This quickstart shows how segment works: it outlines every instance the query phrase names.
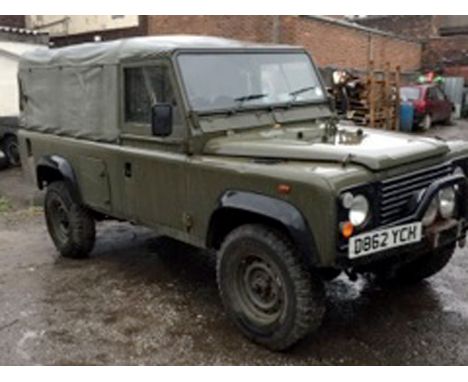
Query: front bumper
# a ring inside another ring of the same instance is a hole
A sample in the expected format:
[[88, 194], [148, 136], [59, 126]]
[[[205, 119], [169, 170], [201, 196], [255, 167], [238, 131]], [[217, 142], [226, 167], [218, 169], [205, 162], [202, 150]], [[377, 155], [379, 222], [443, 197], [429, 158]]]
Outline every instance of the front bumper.
[[396, 259], [401, 256], [403, 262], [409, 261], [433, 250], [451, 247], [455, 247], [457, 243], [464, 243], [466, 239], [466, 233], [468, 225], [465, 219], [458, 220], [455, 219], [439, 222], [423, 230], [423, 237], [421, 241], [417, 243], [399, 247], [352, 259], [348, 257], [347, 253], [338, 257], [336, 265], [340, 268], [344, 269], [364, 267], [373, 265], [384, 262], [390, 259]]
[[467, 178], [461, 174], [453, 174], [434, 181], [426, 190], [418, 204], [412, 207], [414, 212], [409, 215], [386, 226], [374, 227], [371, 230], [376, 230], [380, 228], [388, 228], [401, 225], [408, 223], [421, 221], [427, 210], [431, 202], [441, 189], [450, 186], [458, 186], [458, 197], [457, 201], [458, 209], [455, 217], [447, 220], [439, 220], [429, 227], [424, 228], [422, 240], [417, 243], [399, 247], [371, 254], [358, 258], [350, 259], [348, 253], [348, 246], [341, 246], [338, 251], [336, 265], [341, 268], [347, 268], [379, 262], [390, 257], [398, 256], [404, 253], [405, 259], [412, 256], [419, 256], [423, 253], [439, 248], [451, 246], [455, 246], [457, 242], [464, 242], [468, 225], [468, 187]]

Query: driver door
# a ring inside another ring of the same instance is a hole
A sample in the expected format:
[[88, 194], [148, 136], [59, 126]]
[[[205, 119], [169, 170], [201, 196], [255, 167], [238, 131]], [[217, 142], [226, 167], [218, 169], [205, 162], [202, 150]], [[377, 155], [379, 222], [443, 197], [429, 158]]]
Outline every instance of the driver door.
[[[121, 138], [123, 148], [121, 157], [120, 170], [122, 182], [124, 186], [124, 211], [128, 219], [151, 226], [179, 230], [183, 230], [183, 215], [186, 209], [186, 173], [187, 157], [184, 144], [187, 128], [182, 113], [180, 95], [176, 87], [171, 65], [163, 59], [156, 62], [126, 65], [122, 69], [122, 116], [123, 124]], [[154, 136], [151, 127], [151, 107], [158, 103], [172, 105], [173, 115], [172, 133], [165, 137]]]

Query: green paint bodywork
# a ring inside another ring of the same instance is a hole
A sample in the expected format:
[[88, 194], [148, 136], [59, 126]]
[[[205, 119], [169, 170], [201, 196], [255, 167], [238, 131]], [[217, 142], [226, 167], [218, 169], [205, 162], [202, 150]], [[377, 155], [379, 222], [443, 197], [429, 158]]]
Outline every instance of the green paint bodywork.
[[[335, 125], [333, 115], [327, 103], [287, 107], [270, 110], [248, 110], [233, 114], [223, 113], [203, 116], [192, 114], [188, 108], [175, 59], [176, 51], [170, 61], [179, 104], [184, 106], [186, 116], [183, 139], [165, 139], [151, 136], [149, 126], [143, 127], [134, 135], [121, 121], [118, 129], [122, 132], [117, 142], [106, 143], [23, 129], [20, 134], [20, 147], [23, 164], [34, 172], [38, 160], [43, 156], [56, 155], [67, 159], [75, 172], [83, 202], [91, 208], [106, 215], [148, 226], [178, 239], [205, 248], [211, 216], [218, 206], [220, 197], [228, 190], [246, 191], [285, 200], [298, 209], [307, 221], [316, 244], [317, 265], [330, 266], [335, 264], [337, 245], [337, 200], [342, 190], [431, 166], [456, 158], [468, 156], [468, 145], [461, 142], [447, 143], [437, 140], [367, 129]], [[291, 185], [291, 192], [286, 195], [278, 193], [277, 186], [284, 183]], [[118, 99], [117, 110], [122, 106], [122, 93], [119, 89]]]

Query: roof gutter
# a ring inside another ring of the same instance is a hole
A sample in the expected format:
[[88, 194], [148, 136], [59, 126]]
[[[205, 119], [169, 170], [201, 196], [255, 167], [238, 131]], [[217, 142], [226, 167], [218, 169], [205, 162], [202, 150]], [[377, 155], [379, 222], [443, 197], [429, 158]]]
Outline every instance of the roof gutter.
[[419, 44], [421, 43], [419, 40], [404, 36], [397, 35], [392, 33], [372, 28], [367, 27], [354, 23], [346, 21], [338, 20], [323, 16], [307, 15], [301, 15], [300, 17], [311, 19], [321, 22], [335, 25], [340, 26], [346, 28], [354, 29], [366, 33], [379, 35], [400, 40]]

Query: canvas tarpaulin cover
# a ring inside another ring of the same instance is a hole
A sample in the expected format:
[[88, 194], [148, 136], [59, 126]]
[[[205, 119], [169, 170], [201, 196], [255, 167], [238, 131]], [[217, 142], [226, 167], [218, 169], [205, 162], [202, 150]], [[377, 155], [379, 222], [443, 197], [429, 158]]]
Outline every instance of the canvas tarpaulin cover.
[[20, 78], [23, 97], [23, 115], [25, 128], [41, 132], [107, 142], [112, 142], [117, 140], [119, 136], [117, 107], [118, 103], [117, 92], [118, 83], [117, 68], [114, 64], [110, 66], [81, 66], [59, 67], [39, 67], [26, 70], [20, 69]]
[[22, 56], [19, 67], [19, 77], [22, 94], [23, 116], [26, 129], [47, 133], [108, 142], [116, 142], [119, 136], [119, 63], [133, 61], [141, 62], [172, 54], [176, 49], [257, 48], [271, 48], [273, 45], [262, 45], [214, 37], [176, 35], [174, 36], [140, 37], [97, 43], [89, 43], [56, 49], [43, 48], [29, 52]]

